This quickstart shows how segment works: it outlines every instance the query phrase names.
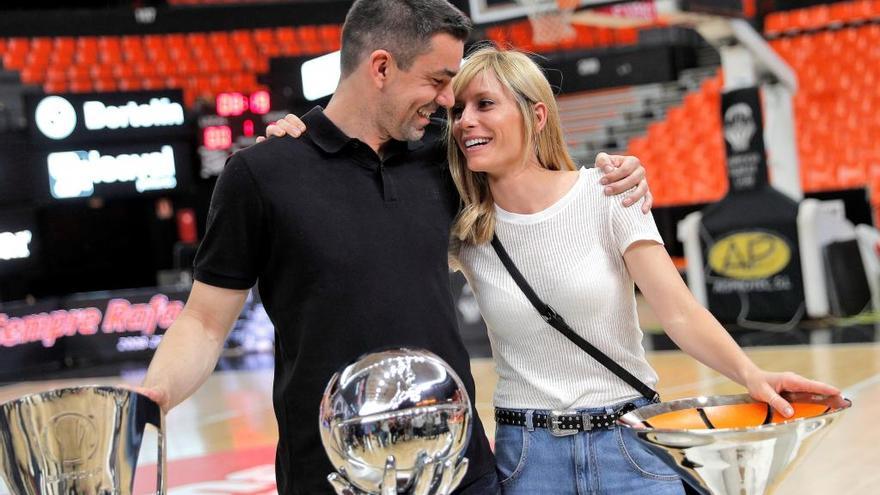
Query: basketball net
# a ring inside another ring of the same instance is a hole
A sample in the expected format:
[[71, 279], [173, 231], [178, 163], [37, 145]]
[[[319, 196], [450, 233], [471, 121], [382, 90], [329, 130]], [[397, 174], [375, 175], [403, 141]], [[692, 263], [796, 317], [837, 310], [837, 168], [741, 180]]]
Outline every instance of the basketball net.
[[572, 15], [579, 4], [579, 0], [516, 0], [521, 6], [526, 7], [533, 34], [533, 43], [540, 45], [553, 45], [569, 39], [577, 35], [572, 25]]

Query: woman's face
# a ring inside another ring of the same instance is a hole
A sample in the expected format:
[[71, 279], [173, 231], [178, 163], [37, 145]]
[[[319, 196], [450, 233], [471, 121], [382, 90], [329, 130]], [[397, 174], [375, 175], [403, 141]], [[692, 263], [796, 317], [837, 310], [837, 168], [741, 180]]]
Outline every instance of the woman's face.
[[471, 171], [497, 175], [524, 161], [525, 145], [523, 126], [523, 118], [514, 97], [498, 80], [495, 75], [489, 72], [483, 72], [472, 79], [470, 83], [456, 96], [452, 111], [453, 136]]

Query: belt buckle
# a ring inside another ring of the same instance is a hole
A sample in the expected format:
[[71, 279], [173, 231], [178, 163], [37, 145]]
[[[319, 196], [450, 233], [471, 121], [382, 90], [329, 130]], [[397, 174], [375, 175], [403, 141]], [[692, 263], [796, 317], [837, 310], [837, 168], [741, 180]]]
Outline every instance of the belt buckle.
[[574, 435], [578, 433], [578, 430], [574, 428], [570, 429], [561, 429], [561, 416], [579, 416], [577, 411], [565, 411], [553, 410], [555, 411], [550, 411], [547, 417], [547, 427], [551, 434], [556, 437], [562, 437]]

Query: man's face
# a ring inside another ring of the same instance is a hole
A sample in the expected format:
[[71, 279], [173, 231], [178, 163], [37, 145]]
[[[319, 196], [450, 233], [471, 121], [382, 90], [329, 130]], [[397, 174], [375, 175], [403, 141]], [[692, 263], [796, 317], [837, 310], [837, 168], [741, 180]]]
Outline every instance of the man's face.
[[414, 141], [422, 138], [430, 116], [440, 107], [450, 107], [454, 101], [451, 85], [452, 78], [458, 71], [463, 55], [464, 43], [448, 34], [440, 33], [432, 37], [430, 49], [416, 58], [408, 69], [404, 71], [394, 64], [393, 72], [383, 90], [382, 110], [380, 111], [379, 122], [383, 129], [394, 139], [402, 141]]

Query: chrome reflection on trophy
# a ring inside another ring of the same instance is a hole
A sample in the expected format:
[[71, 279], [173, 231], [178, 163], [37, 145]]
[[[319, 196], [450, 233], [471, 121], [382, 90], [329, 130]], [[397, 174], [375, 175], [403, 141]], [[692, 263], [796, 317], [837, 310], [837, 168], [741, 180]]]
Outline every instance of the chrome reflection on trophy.
[[784, 397], [795, 407], [794, 419], [786, 419], [773, 412], [766, 404], [755, 401], [747, 395], [700, 397], [666, 402], [647, 406], [628, 413], [619, 420], [625, 430], [644, 442], [703, 495], [757, 495], [770, 493], [792, 467], [839, 417], [841, 413], [851, 406], [851, 400], [838, 396], [832, 397], [803, 393], [784, 393]]
[[157, 490], [160, 495], [165, 494], [165, 449], [163, 429], [163, 415], [158, 405], [147, 397], [125, 389], [102, 386], [59, 389], [26, 396], [0, 405], [0, 462], [4, 479], [11, 492], [17, 495], [128, 495], [132, 493], [135, 470], [146, 424], [153, 424], [158, 430]]
[[332, 464], [356, 487], [369, 493], [379, 493], [383, 486], [383, 476], [389, 457], [393, 457], [398, 492], [412, 492], [421, 466], [426, 462], [439, 464], [460, 461], [470, 437], [472, 417], [469, 397], [460, 379], [446, 363], [434, 354], [423, 350], [395, 349], [366, 355], [334, 375], [326, 388], [320, 407], [320, 429], [322, 442]]

